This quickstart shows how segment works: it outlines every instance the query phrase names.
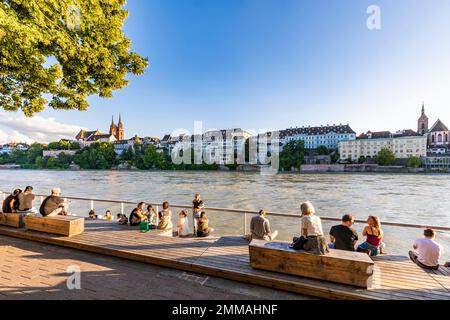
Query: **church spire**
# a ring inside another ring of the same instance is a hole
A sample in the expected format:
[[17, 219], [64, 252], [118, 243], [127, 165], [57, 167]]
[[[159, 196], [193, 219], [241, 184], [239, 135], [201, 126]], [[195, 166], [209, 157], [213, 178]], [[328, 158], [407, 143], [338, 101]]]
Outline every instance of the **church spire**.
[[425, 115], [425, 106], [423, 101], [422, 106], [422, 115]]
[[122, 125], [121, 115], [119, 112], [119, 120], [118, 125]]

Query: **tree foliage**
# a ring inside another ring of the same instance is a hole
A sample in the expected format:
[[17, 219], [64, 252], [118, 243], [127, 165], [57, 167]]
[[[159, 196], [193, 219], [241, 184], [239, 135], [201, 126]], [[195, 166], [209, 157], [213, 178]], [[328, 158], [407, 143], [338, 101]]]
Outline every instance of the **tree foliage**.
[[378, 165], [383, 166], [387, 166], [394, 165], [396, 161], [396, 159], [395, 155], [390, 149], [386, 148], [382, 148], [379, 152], [377, 156], [375, 157], [375, 161]]
[[304, 162], [305, 149], [304, 145], [304, 141], [298, 140], [294, 140], [287, 143], [284, 147], [280, 154], [280, 169], [283, 169], [289, 171], [293, 168], [299, 169]]
[[320, 155], [328, 155], [329, 153], [329, 151], [327, 147], [323, 145], [319, 146], [317, 149], [317, 153]]
[[76, 153], [74, 160], [75, 163], [79, 165], [83, 169], [111, 169], [116, 163], [116, 154], [113, 145], [109, 143], [93, 143], [88, 147], [86, 147]]
[[87, 96], [98, 95], [102, 97], [111, 97], [113, 92], [126, 86], [128, 82], [125, 77], [129, 72], [138, 75], [143, 73], [148, 64], [148, 60], [131, 51], [131, 41], [125, 37], [122, 31], [123, 24], [128, 14], [123, 8], [126, 0], [0, 0], [0, 107], [10, 111], [22, 110], [27, 117], [44, 110], [46, 104], [55, 109], [71, 109], [84, 110], [88, 108]]
[[419, 157], [413, 156], [409, 158], [407, 162], [407, 166], [411, 168], [418, 168], [422, 166], [422, 161]]

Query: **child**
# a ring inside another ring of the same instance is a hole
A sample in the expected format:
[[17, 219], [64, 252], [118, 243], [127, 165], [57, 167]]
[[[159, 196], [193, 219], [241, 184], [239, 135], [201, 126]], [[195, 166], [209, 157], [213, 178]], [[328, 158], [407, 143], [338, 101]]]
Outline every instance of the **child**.
[[181, 237], [185, 237], [189, 236], [190, 232], [189, 226], [189, 222], [187, 218], [187, 212], [184, 210], [179, 213], [178, 236]]
[[111, 211], [109, 210], [108, 209], [105, 213], [104, 220], [111, 221], [113, 221], [113, 217]]
[[89, 213], [89, 219], [91, 220], [95, 220], [97, 219], [97, 215], [96, 215], [94, 210], [90, 210]]
[[147, 212], [144, 214], [147, 216], [149, 224], [149, 229], [156, 229], [157, 227], [157, 215], [155, 211], [152, 206], [153, 205], [148, 205], [147, 208]]
[[128, 217], [124, 214], [117, 214], [117, 218], [119, 226], [120, 225], [127, 225], [128, 223]]

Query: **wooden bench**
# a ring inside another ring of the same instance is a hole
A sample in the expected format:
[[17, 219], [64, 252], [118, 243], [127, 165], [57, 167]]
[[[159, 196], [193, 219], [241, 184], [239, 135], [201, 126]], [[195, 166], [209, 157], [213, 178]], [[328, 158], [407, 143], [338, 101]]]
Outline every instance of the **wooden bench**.
[[31, 230], [54, 234], [63, 235], [69, 237], [74, 236], [80, 234], [84, 232], [84, 218], [80, 217], [70, 216], [56, 216], [52, 217], [32, 216], [27, 216], [25, 219], [25, 223], [26, 229]]
[[0, 225], [8, 226], [11, 227], [20, 228], [24, 226], [23, 219], [23, 215], [22, 215], [18, 213], [0, 213]]
[[305, 251], [297, 251], [289, 248], [290, 243], [280, 242], [267, 242], [260, 240], [253, 240], [249, 246], [250, 262], [252, 268], [273, 271], [288, 274], [340, 283], [366, 288], [371, 288], [374, 267], [374, 263], [368, 255], [364, 253], [344, 251], [340, 250], [330, 250], [330, 254], [321, 256], [308, 253]]

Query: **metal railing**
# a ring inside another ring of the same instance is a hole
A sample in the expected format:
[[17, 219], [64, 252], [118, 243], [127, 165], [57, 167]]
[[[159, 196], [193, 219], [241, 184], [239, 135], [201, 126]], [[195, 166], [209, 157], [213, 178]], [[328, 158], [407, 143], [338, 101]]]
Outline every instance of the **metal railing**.
[[[120, 204], [121, 212], [123, 214], [125, 205], [135, 205], [140, 201], [128, 201], [118, 200], [102, 199], [78, 197], [66, 196], [61, 196], [62, 198], [70, 200], [85, 201], [90, 202], [90, 209], [94, 210], [96, 202], [101, 203], [109, 203]], [[444, 231], [450, 231], [450, 227], [444, 226], [437, 226], [422, 224], [413, 224], [383, 221], [383, 225], [386, 226], [422, 229], [430, 228], [435, 230]], [[247, 229], [247, 220], [249, 215], [254, 215], [258, 214], [258, 211], [242, 210], [238, 209], [211, 207], [205, 207], [204, 210], [216, 212], [221, 212], [243, 214], [244, 234]], [[267, 212], [268, 215], [278, 217], [284, 217], [301, 219], [301, 215], [297, 214], [274, 212]], [[340, 222], [342, 218], [324, 216], [320, 216], [321, 220], [326, 221], [331, 221]], [[181, 205], [177, 204], [170, 204], [170, 208], [188, 209], [192, 209], [192, 206]], [[153, 205], [158, 213], [159, 207], [163, 203], [149, 202], [144, 202], [148, 205]], [[37, 196], [35, 197], [40, 197], [41, 204], [47, 195], [34, 194]], [[5, 196], [12, 194], [9, 192], [1, 192], [3, 200], [7, 197]], [[366, 223], [366, 220], [355, 220], [355, 223]]]

